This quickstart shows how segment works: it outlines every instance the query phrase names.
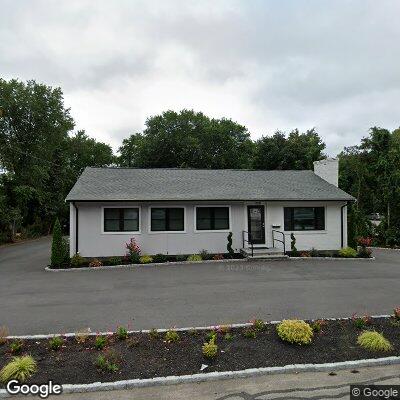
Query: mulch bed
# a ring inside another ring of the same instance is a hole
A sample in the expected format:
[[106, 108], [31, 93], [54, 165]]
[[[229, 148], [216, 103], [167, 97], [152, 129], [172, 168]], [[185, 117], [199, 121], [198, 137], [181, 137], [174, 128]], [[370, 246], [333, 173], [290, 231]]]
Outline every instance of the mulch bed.
[[[120, 355], [120, 367], [118, 372], [103, 372], [97, 369], [94, 363], [99, 354], [105, 352], [94, 349], [94, 336], [89, 337], [84, 344], [78, 344], [74, 338], [67, 338], [59, 351], [49, 350], [48, 340], [24, 340], [22, 354], [31, 354], [38, 363], [38, 371], [28, 382], [43, 383], [51, 379], [56, 383], [87, 383], [123, 380], [130, 379], [192, 374], [203, 372], [241, 370], [251, 368], [311, 363], [322, 363], [383, 357], [400, 355], [400, 326], [393, 326], [388, 318], [373, 319], [372, 325], [368, 327], [382, 333], [394, 345], [394, 350], [389, 352], [368, 352], [356, 344], [357, 337], [361, 330], [355, 327], [352, 320], [328, 321], [320, 333], [315, 333], [312, 344], [303, 346], [293, 345], [282, 342], [277, 335], [275, 325], [266, 325], [265, 330], [257, 334], [257, 338], [246, 338], [243, 334], [243, 328], [236, 328], [229, 330], [234, 337], [232, 341], [226, 341], [218, 334], [218, 355], [214, 360], [205, 359], [202, 354], [202, 346], [205, 341], [206, 331], [190, 332], [179, 332], [180, 342], [165, 343], [163, 333], [159, 333], [159, 338], [153, 339], [146, 333], [130, 334], [128, 340], [120, 341], [115, 335], [108, 337], [108, 347]], [[4, 366], [11, 358], [10, 347], [8, 343], [0, 347], [0, 367]], [[209, 365], [204, 371], [199, 371], [202, 364]]]

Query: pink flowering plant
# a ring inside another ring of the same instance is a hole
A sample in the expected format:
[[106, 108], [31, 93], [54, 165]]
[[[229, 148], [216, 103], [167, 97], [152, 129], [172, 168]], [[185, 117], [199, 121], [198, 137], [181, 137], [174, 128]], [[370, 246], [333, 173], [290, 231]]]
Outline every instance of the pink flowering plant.
[[140, 259], [140, 252], [141, 252], [140, 248], [135, 239], [136, 238], [132, 238], [131, 237], [130, 242], [126, 243], [127, 255], [132, 263], [137, 264], [139, 263]]

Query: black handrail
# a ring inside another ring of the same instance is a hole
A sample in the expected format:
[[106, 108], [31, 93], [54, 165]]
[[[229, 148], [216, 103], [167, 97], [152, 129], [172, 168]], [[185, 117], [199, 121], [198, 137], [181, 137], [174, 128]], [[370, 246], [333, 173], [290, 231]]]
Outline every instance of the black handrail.
[[[252, 258], [254, 255], [254, 249], [253, 242], [251, 237], [251, 233], [250, 233], [246, 231], [242, 231], [242, 234], [243, 248], [245, 247], [245, 242], [249, 243], [251, 246], [251, 250]], [[247, 241], [245, 238], [245, 234], [247, 234]]]
[[[284, 255], [286, 254], [285, 243], [285, 238], [286, 240], [285, 234], [284, 232], [276, 230], [272, 230], [272, 235], [273, 247], [275, 247], [275, 241], [279, 242], [283, 244], [283, 251]], [[275, 238], [275, 232], [281, 234], [282, 234], [282, 240]]]

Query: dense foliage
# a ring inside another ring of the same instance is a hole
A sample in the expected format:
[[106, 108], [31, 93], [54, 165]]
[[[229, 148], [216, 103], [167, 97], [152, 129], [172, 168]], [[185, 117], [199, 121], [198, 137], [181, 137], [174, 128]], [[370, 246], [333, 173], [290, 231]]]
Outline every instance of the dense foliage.
[[[303, 133], [295, 130], [287, 134], [280, 131], [253, 141], [246, 127], [229, 119], [214, 119], [194, 110], [167, 111], [147, 119], [144, 130], [136, 133], [123, 140], [116, 157], [109, 145], [97, 141], [87, 136], [83, 129], [74, 133], [74, 123], [69, 109], [65, 107], [61, 89], [30, 81], [6, 80], [0, 79], [0, 242], [13, 241], [19, 236], [30, 237], [50, 233], [56, 216], [60, 219], [64, 234], [68, 231], [68, 205], [63, 201], [85, 166], [162, 167], [276, 169], [312, 169], [313, 161], [324, 158], [325, 144], [314, 128]], [[374, 127], [358, 146], [346, 147], [340, 154], [340, 187], [359, 199], [349, 210], [349, 245], [354, 248], [358, 237], [373, 237], [375, 244], [400, 245], [400, 128], [391, 132], [385, 129]], [[384, 219], [379, 226], [373, 226], [370, 221], [369, 214], [378, 214]]]

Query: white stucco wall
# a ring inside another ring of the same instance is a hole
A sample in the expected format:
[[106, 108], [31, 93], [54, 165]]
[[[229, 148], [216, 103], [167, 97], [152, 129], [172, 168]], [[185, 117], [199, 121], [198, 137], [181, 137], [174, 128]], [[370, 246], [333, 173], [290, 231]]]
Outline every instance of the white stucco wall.
[[[163, 233], [149, 232], [150, 223], [149, 218], [149, 207], [183, 205], [175, 203], [133, 203], [128, 202], [120, 203], [79, 203], [75, 204], [79, 208], [78, 250], [83, 257], [95, 257], [118, 256], [125, 254], [125, 244], [134, 235], [142, 250], [142, 254], [193, 254], [205, 249], [212, 253], [225, 253], [226, 249], [228, 232], [221, 231], [209, 232], [195, 232], [194, 211], [196, 205], [226, 205], [230, 206], [231, 231], [233, 232], [233, 247], [237, 252], [242, 246], [242, 231], [247, 229], [247, 205], [256, 204], [261, 204], [265, 206], [265, 224], [266, 246], [272, 247], [272, 225], [279, 225], [278, 231], [284, 229], [284, 217], [283, 206], [325, 206], [325, 213], [326, 228], [324, 231], [294, 232], [297, 240], [297, 249], [302, 250], [314, 248], [324, 250], [333, 250], [341, 248], [341, 220], [340, 215], [342, 202], [210, 202], [204, 203], [192, 202], [184, 203], [185, 211], [185, 233]], [[102, 233], [102, 215], [104, 206], [140, 206], [140, 233], [131, 234], [119, 233]], [[70, 210], [70, 251], [71, 255], [75, 254], [75, 209], [71, 203]], [[290, 250], [290, 232], [286, 232], [286, 249]], [[344, 225], [346, 229], [347, 216], [345, 212]], [[345, 228], [345, 238], [348, 236]], [[348, 239], [345, 239], [345, 247]]]

